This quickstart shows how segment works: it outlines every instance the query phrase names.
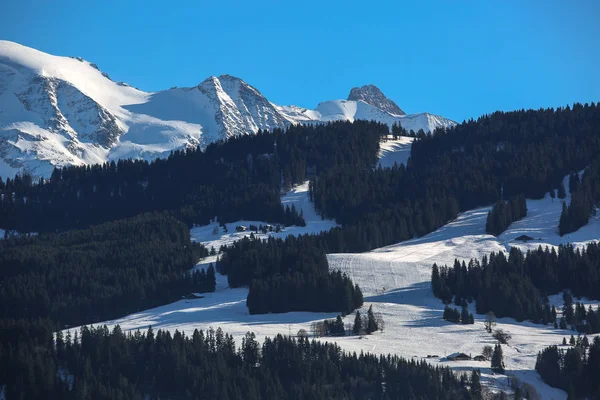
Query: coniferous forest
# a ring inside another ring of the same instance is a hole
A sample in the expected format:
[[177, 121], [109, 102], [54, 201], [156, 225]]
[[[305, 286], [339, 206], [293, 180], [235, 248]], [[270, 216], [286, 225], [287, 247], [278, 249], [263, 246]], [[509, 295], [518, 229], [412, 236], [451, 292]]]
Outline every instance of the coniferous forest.
[[[515, 247], [511, 248], [507, 258], [504, 253], [491, 253], [489, 257], [484, 256], [481, 261], [473, 259], [467, 264], [456, 260], [453, 267], [432, 265], [432, 288], [434, 295], [447, 303], [453, 300], [458, 305], [464, 300], [476, 302], [477, 313], [482, 314], [492, 311], [498, 317], [511, 317], [519, 321], [527, 319], [537, 323], [550, 323], [556, 321], [556, 312], [545, 300], [547, 296], [568, 289], [574, 296], [600, 300], [600, 242], [589, 243], [583, 250], [575, 249], [570, 245], [559, 246], [558, 250], [546, 248], [524, 253]], [[600, 332], [600, 310], [584, 310], [582, 320], [577, 322], [582, 332], [592, 333]]]
[[102, 224], [86, 229], [24, 237], [15, 237], [0, 241], [0, 318], [47, 318], [61, 326], [86, 324], [107, 320], [181, 299], [185, 295], [195, 292], [215, 291], [215, 271], [189, 273], [198, 258], [208, 254], [204, 247], [190, 241], [190, 232], [186, 225], [165, 214], [141, 214], [133, 218]]
[[598, 378], [600, 375], [600, 337], [595, 337], [591, 344], [580, 343], [566, 350], [560, 349], [556, 346], [552, 346], [545, 349], [538, 354], [536, 365], [536, 369], [539, 373], [544, 381], [548, 384], [566, 391], [570, 399], [581, 399], [585, 398], [594, 399], [600, 398], [600, 382]]

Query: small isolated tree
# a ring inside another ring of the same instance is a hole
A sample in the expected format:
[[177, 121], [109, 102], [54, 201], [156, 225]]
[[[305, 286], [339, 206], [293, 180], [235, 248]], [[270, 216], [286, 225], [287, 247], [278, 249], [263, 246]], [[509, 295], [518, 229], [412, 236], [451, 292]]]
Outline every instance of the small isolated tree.
[[299, 339], [303, 340], [308, 338], [308, 332], [304, 329], [300, 329], [299, 331], [298, 329], [297, 335], [298, 339]]
[[573, 335], [571, 335], [569, 342], [570, 345], [574, 346], [576, 343], [575, 339]]
[[383, 332], [385, 327], [385, 323], [382, 314], [378, 312], [375, 313], [375, 318], [378, 328], [381, 332]]
[[369, 308], [367, 315], [368, 316], [368, 320], [366, 330], [367, 333], [370, 334], [378, 330], [377, 322], [376, 321], [373, 310], [371, 305]]
[[505, 371], [505, 365], [503, 359], [503, 355], [502, 348], [500, 344], [496, 344], [494, 350], [492, 357], [491, 364], [491, 369], [495, 371], [495, 372], [504, 373]]
[[563, 336], [562, 345], [564, 346], [568, 345], [567, 344], [566, 338], [564, 337]]
[[488, 345], [486, 345], [483, 347], [482, 354], [487, 360], [490, 360], [492, 358], [493, 354], [493, 350], [492, 346]]
[[486, 314], [486, 318], [484, 324], [485, 328], [488, 333], [492, 333], [492, 328], [497, 325], [496, 324], [496, 318], [495, 314], [491, 311]]
[[498, 329], [494, 331], [493, 337], [499, 342], [503, 344], [508, 344], [508, 341], [513, 337], [508, 333], [501, 329]]
[[212, 235], [218, 235], [219, 233], [220, 228], [219, 225], [215, 225], [215, 226], [212, 231]]
[[362, 325], [362, 318], [359, 310], [357, 310], [355, 316], [354, 323], [352, 329], [352, 333], [356, 335], [360, 334], [361, 333], [363, 328]]

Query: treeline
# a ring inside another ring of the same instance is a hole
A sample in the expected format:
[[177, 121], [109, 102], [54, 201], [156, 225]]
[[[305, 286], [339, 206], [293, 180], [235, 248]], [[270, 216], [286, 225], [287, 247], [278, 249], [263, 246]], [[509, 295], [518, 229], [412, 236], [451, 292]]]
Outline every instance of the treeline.
[[290, 236], [285, 239], [276, 239], [272, 237], [266, 240], [247, 238], [237, 241], [230, 245], [221, 247], [221, 255], [216, 264], [218, 272], [226, 274], [230, 287], [250, 286], [246, 304], [251, 314], [274, 312], [305, 311], [334, 311], [346, 314], [363, 305], [363, 297], [360, 288], [352, 283], [350, 279], [339, 272], [329, 271], [326, 255], [324, 248], [316, 245], [317, 240], [314, 236], [304, 235], [298, 237]]
[[596, 399], [600, 398], [600, 380], [597, 379], [600, 375], [600, 337], [595, 337], [589, 348], [582, 343], [570, 348], [565, 351], [555, 346], [550, 346], [539, 353], [537, 357], [536, 369], [544, 381], [551, 386], [559, 388], [566, 391], [569, 399], [586, 399], [584, 398]]
[[460, 305], [463, 300], [471, 301], [475, 300], [477, 313], [482, 314], [492, 311], [499, 317], [512, 317], [519, 321], [528, 319], [536, 323], [548, 323], [556, 321], [556, 311], [547, 302], [547, 296], [567, 289], [576, 296], [600, 300], [600, 242], [589, 243], [584, 249], [575, 249], [570, 245], [559, 246], [558, 250], [540, 247], [525, 254], [517, 248], [511, 248], [508, 257], [502, 252], [490, 254], [489, 258], [485, 255], [480, 262], [473, 258], [468, 265], [457, 260], [451, 268], [446, 266], [440, 267], [434, 264], [432, 270], [432, 289], [435, 296], [448, 303], [454, 299], [455, 304]]
[[[600, 152], [600, 106], [596, 104], [586, 105], [576, 104], [572, 107], [499, 113], [468, 121], [451, 128], [437, 130], [430, 135], [418, 135], [412, 145], [411, 156], [407, 164], [387, 169], [361, 168], [332, 168], [316, 175], [311, 181], [310, 190], [317, 210], [325, 216], [336, 219], [347, 233], [344, 238], [351, 251], [364, 251], [426, 234], [454, 219], [459, 212], [495, 203], [502, 195], [506, 198], [522, 195], [529, 198], [539, 198], [561, 186], [563, 177], [574, 171], [579, 171], [598, 159]], [[515, 215], [522, 215], [525, 208], [518, 206]]]
[[256, 135], [242, 136], [211, 144], [203, 152], [200, 148], [175, 151], [167, 158], [153, 161], [125, 160], [90, 166], [74, 166], [55, 169], [48, 181], [34, 181], [29, 175], [19, 176], [0, 183], [0, 228], [24, 232], [37, 232], [84, 228], [93, 224], [130, 217], [143, 212], [167, 211], [190, 226], [194, 224], [207, 224], [216, 216], [220, 222], [230, 222], [242, 219], [284, 223], [291, 223], [280, 201], [281, 190], [335, 166], [354, 168], [368, 168], [376, 163], [379, 139], [388, 129], [386, 125], [373, 122], [358, 121], [354, 123], [342, 122], [311, 126], [290, 126], [286, 131], [278, 129], [271, 133], [259, 131]]
[[600, 202], [600, 158], [598, 158], [591, 166], [585, 169], [581, 182], [577, 173], [570, 174], [570, 181], [571, 201], [568, 207], [564, 201], [559, 223], [559, 232], [561, 236], [575, 231], [588, 223], [591, 216]]
[[0, 377], [6, 398], [114, 399], [176, 398], [181, 399], [340, 399], [363, 398], [408, 399], [481, 399], [480, 377], [478, 372], [459, 378], [451, 370], [393, 356], [376, 356], [369, 354], [344, 353], [336, 344], [310, 341], [302, 336], [297, 340], [279, 335], [265, 340], [261, 346], [252, 333], [247, 333], [238, 349], [232, 337], [220, 330], [194, 331], [191, 336], [148, 329], [146, 333], [125, 333], [117, 326], [111, 331], [104, 327], [82, 329], [74, 335], [58, 333], [54, 344], [51, 330], [42, 325], [31, 326], [22, 322], [0, 321]]
[[181, 299], [185, 295], [194, 292], [215, 291], [215, 268], [191, 274], [189, 272], [199, 258], [209, 254], [203, 246], [190, 242], [190, 232], [186, 225], [165, 214], [142, 214], [132, 218], [98, 225], [87, 229], [25, 237], [16, 237], [0, 240], [0, 320], [8, 318], [23, 318], [30, 319], [47, 318], [61, 326], [82, 324], [107, 320]]
[[510, 224], [525, 217], [527, 212], [526, 198], [521, 194], [513, 197], [507, 201], [500, 201], [496, 202], [488, 214], [486, 221], [486, 233], [497, 236], [506, 230]]
[[[473, 314], [468, 312], [468, 309], [466, 304], [463, 304], [459, 312], [457, 308], [451, 307], [448, 305], [445, 306], [442, 318], [450, 322], [465, 324], [474, 324], [474, 318]], [[466, 300], [462, 300], [465, 302], [466, 303]]]

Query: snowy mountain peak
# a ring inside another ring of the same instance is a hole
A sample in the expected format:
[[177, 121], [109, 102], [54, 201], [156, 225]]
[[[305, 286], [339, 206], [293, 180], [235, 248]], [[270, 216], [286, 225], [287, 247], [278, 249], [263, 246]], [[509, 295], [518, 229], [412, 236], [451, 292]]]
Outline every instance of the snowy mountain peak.
[[194, 87], [170, 89], [152, 93], [142, 91], [122, 82], [114, 82], [94, 64], [79, 57], [67, 57], [51, 55], [16, 43], [0, 40], [0, 177], [12, 177], [17, 173], [26, 171], [35, 176], [49, 176], [55, 166], [80, 165], [99, 163], [125, 158], [151, 159], [168, 156], [171, 151], [192, 146], [205, 146], [214, 141], [276, 128], [284, 128], [292, 124], [316, 123], [339, 120], [375, 120], [391, 125], [398, 122], [407, 129], [430, 131], [439, 127], [453, 126], [455, 122], [430, 114], [406, 115], [376, 87], [369, 85], [353, 89], [349, 97], [358, 100], [335, 100], [322, 103], [314, 110], [292, 106], [281, 106], [271, 103], [254, 87], [239, 78], [229, 75], [211, 76]]
[[387, 98], [377, 86], [370, 84], [359, 87], [355, 87], [351, 89], [347, 100], [358, 101], [362, 101], [390, 114], [399, 115], [406, 115], [406, 113], [393, 101]]

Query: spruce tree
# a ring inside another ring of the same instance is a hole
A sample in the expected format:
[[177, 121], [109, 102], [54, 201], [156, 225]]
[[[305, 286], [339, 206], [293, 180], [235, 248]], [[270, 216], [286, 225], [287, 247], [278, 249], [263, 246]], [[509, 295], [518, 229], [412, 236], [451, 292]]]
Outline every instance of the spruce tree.
[[504, 373], [505, 369], [505, 365], [504, 364], [502, 348], [500, 344], [496, 344], [492, 358], [491, 363], [491, 367], [495, 372]]
[[356, 335], [360, 334], [362, 330], [362, 318], [359, 310], [357, 310], [355, 316], [352, 332]]
[[372, 304], [369, 308], [367, 315], [368, 315], [368, 319], [367, 328], [366, 330], [368, 334], [370, 334], [378, 330], [378, 326], [372, 308]]

